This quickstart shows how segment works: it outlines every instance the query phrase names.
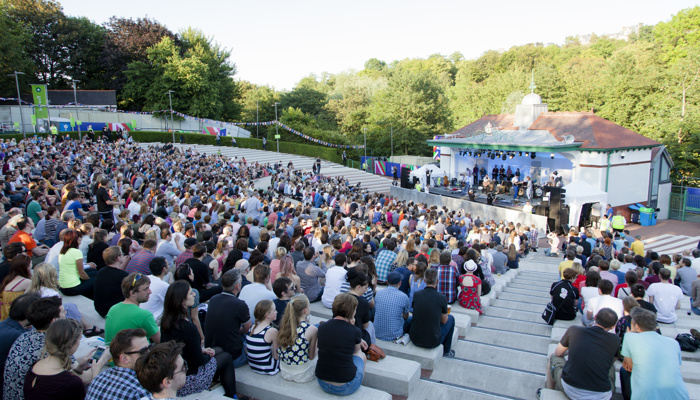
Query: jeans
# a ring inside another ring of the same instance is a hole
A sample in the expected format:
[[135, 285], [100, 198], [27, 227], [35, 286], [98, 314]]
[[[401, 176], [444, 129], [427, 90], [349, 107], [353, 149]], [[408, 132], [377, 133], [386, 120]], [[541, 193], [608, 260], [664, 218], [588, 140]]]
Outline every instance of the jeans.
[[694, 314], [699, 315], [700, 315], [700, 308], [694, 307], [693, 305], [694, 301], [695, 300], [691, 298], [690, 300], [690, 304], [691, 310]]
[[544, 254], [549, 257], [558, 257], [558, 253], [557, 252], [553, 252], [551, 248], [549, 249], [545, 249]]
[[[443, 353], [448, 353], [451, 349], [452, 341], [454, 332], [455, 324], [455, 320], [452, 315], [448, 315], [447, 322], [444, 324], [440, 323], [441, 335], [441, 343], [443, 346]], [[404, 332], [409, 333], [411, 325], [413, 321], [413, 317], [409, 317], [404, 323]]]
[[241, 354], [237, 359], [233, 360], [233, 364], [235, 368], [238, 368], [247, 364], [247, 356], [245, 350], [245, 348], [243, 348]]
[[94, 295], [93, 290], [95, 279], [98, 271], [92, 268], [88, 268], [83, 271], [88, 275], [90, 279], [86, 280], [81, 280], [80, 284], [74, 287], [68, 288], [61, 288], [59, 289], [64, 295], [69, 296], [75, 296], [82, 295], [90, 299], [94, 299]]
[[353, 362], [356, 367], [356, 375], [351, 381], [339, 386], [330, 384], [322, 380], [318, 379], [317, 380], [322, 390], [327, 393], [339, 396], [345, 396], [353, 394], [361, 387], [364, 374], [364, 363], [361, 357], [357, 356], [353, 356]]

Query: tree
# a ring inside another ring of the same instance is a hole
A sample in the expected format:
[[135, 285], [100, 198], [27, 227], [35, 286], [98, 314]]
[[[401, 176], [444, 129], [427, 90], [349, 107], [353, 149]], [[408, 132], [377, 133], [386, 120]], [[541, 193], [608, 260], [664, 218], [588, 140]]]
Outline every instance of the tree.
[[[14, 71], [27, 72], [31, 71], [31, 62], [24, 50], [27, 45], [31, 42], [31, 35], [22, 23], [12, 18], [8, 14], [6, 3], [0, 3], [0, 76], [5, 77]], [[16, 97], [16, 87], [13, 79], [0, 79], [0, 96], [5, 97]]]
[[689, 48], [700, 46], [700, 5], [695, 7], [683, 10], [678, 13], [668, 22], [662, 22], [656, 25], [654, 32], [656, 42], [660, 44], [664, 53], [664, 60], [672, 63], [687, 56]]

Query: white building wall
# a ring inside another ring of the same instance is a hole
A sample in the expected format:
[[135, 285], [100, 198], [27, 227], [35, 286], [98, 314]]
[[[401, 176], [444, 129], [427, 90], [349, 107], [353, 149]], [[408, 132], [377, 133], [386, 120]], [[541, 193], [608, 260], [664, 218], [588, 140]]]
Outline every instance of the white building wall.
[[668, 219], [669, 216], [670, 202], [672, 183], [668, 182], [659, 185], [658, 201], [658, 207], [660, 210], [657, 216], [657, 219]]

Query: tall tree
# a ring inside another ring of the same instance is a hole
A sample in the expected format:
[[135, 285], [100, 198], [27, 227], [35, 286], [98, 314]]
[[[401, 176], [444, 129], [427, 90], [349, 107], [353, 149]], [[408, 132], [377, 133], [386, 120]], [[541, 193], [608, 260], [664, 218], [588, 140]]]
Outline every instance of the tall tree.
[[7, 74], [13, 73], [14, 71], [27, 72], [31, 71], [31, 62], [25, 50], [26, 46], [31, 42], [31, 36], [29, 32], [21, 22], [10, 17], [7, 10], [8, 5], [4, 3], [0, 3], [0, 76], [4, 78], [0, 80], [0, 96], [5, 97], [16, 97], [16, 89], [14, 80], [6, 79]]

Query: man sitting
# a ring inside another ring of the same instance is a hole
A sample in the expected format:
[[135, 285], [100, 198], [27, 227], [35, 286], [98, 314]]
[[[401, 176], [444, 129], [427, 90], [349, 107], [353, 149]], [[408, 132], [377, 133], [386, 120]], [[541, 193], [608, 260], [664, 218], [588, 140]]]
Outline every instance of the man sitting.
[[570, 268], [573, 264], [573, 262], [576, 258], [576, 254], [574, 251], [570, 250], [566, 252], [566, 260], [562, 261], [559, 265], [558, 270], [559, 270], [560, 278], [563, 279], [563, 271], [568, 268]]
[[[609, 333], [615, 326], [618, 320], [616, 312], [609, 308], [602, 308], [595, 316], [595, 324], [591, 327], [572, 326], [568, 328], [554, 352], [550, 357], [547, 372], [547, 387], [551, 389], [563, 390], [570, 399], [611, 399], [615, 385], [615, 375], [614, 362], [620, 343], [619, 336]], [[564, 357], [568, 354], [568, 360]]]
[[680, 348], [677, 342], [656, 332], [657, 325], [654, 313], [636, 306], [631, 312], [631, 325], [624, 337], [621, 354], [624, 358], [623, 366], [620, 370], [621, 387], [624, 399], [634, 398], [657, 399], [689, 399], [689, 394], [680, 371], [681, 357]]
[[137, 272], [147, 276], [150, 272], [149, 267], [150, 262], [155, 256], [157, 241], [151, 239], [144, 241], [143, 248], [135, 254], [128, 263], [125, 270], [128, 273]]
[[665, 268], [661, 268], [659, 272], [660, 282], [651, 284], [646, 292], [649, 297], [649, 302], [653, 304], [657, 309], [657, 321], [664, 323], [672, 323], [676, 321], [677, 317], [675, 310], [680, 309], [680, 302], [683, 298], [683, 293], [680, 287], [674, 285], [669, 282], [671, 271]]
[[455, 302], [457, 298], [457, 293], [459, 286], [458, 280], [459, 276], [459, 272], [455, 266], [450, 265], [451, 259], [451, 251], [445, 251], [441, 253], [439, 258], [440, 264], [436, 269], [438, 276], [437, 288], [438, 292], [446, 296], [447, 303], [451, 304]]
[[387, 276], [391, 270], [391, 266], [396, 259], [398, 255], [394, 252], [396, 244], [393, 240], [389, 239], [385, 239], [383, 242], [384, 248], [377, 256], [375, 262], [376, 270], [378, 277], [378, 282], [386, 282]]
[[123, 329], [116, 334], [109, 345], [109, 351], [112, 357], [115, 367], [104, 370], [89, 385], [86, 396], [86, 400], [105, 400], [109, 399], [130, 400], [139, 400], [150, 396], [147, 390], [142, 387], [138, 380], [134, 370], [137, 359], [142, 355], [147, 354], [149, 350], [149, 343], [144, 329]]
[[583, 324], [590, 327], [593, 323], [593, 318], [601, 309], [606, 308], [612, 309], [616, 314], [618, 319], [624, 315], [624, 307], [621, 300], [611, 296], [613, 289], [613, 284], [609, 280], [601, 279], [598, 283], [598, 291], [600, 295], [591, 299], [586, 301], [586, 305], [584, 314], [582, 317]]
[[150, 278], [139, 273], [132, 273], [123, 279], [121, 287], [125, 300], [112, 306], [106, 317], [105, 330], [105, 343], [109, 344], [114, 336], [120, 331], [124, 329], [132, 329], [141, 328], [145, 330], [149, 339], [156, 344], [160, 342], [160, 333], [159, 328], [151, 312], [140, 308], [140, 304], [147, 302], [151, 293], [149, 288], [150, 284]]
[[164, 257], [160, 256], [156, 257], [150, 262], [149, 267], [152, 273], [148, 277], [150, 281], [149, 289], [151, 293], [148, 300], [144, 303], [140, 304], [140, 307], [149, 311], [152, 313], [156, 321], [160, 321], [164, 308], [164, 299], [169, 286], [164, 280], [169, 271], [168, 268], [168, 263]]
[[104, 250], [102, 254], [106, 266], [99, 270], [95, 279], [94, 292], [94, 306], [99, 315], [105, 318], [111, 307], [124, 300], [124, 296], [121, 287], [123, 279], [127, 277], [128, 273], [124, 271], [125, 263], [128, 259], [123, 255], [120, 247], [116, 246], [111, 246]]
[[413, 317], [406, 323], [411, 341], [418, 347], [433, 348], [443, 344], [443, 357], [454, 357], [454, 352], [451, 347], [455, 324], [454, 316], [448, 314], [447, 299], [443, 294], [437, 291], [438, 270], [431, 268], [424, 273], [425, 289], [415, 292], [413, 300]]
[[240, 291], [239, 299], [244, 301], [247, 305], [249, 310], [249, 315], [254, 316], [254, 311], [257, 304], [263, 300], [275, 300], [276, 298], [275, 294], [267, 288], [270, 278], [269, 267], [263, 264], [262, 264], [255, 267], [254, 272], [254, 283], [248, 285]]
[[182, 356], [182, 352], [184, 344], [171, 341], [156, 346], [146, 355], [140, 358], [136, 366], [136, 374], [140, 383], [157, 399], [173, 399], [177, 397], [177, 391], [185, 385], [187, 367]]
[[402, 278], [401, 274], [397, 272], [390, 272], [387, 278], [388, 287], [384, 290], [378, 291], [375, 298], [375, 308], [376, 310], [374, 324], [377, 339], [388, 341], [392, 341], [402, 337], [404, 333], [404, 322], [407, 320], [409, 311], [409, 301], [408, 296], [399, 290], [401, 284]]

